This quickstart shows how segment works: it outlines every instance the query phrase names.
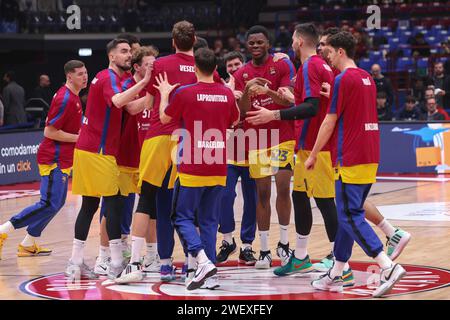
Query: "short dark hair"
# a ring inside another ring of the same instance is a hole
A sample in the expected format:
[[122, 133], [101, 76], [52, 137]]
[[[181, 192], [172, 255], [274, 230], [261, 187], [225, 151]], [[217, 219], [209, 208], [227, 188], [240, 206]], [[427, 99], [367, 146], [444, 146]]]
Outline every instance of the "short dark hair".
[[188, 51], [192, 49], [194, 45], [195, 39], [195, 29], [193, 24], [189, 22], [184, 20], [176, 23], [173, 27], [172, 32], [172, 36], [174, 40], [176, 46], [179, 50], [184, 51]]
[[256, 26], [253, 26], [246, 32], [245, 39], [248, 40], [249, 36], [253, 34], [257, 34], [260, 33], [264, 35], [270, 43], [270, 39], [268, 30], [264, 26], [258, 25], [254, 25]]
[[71, 60], [67, 62], [66, 62], [64, 66], [64, 72], [66, 76], [69, 72], [70, 73], [74, 72], [76, 68], [81, 68], [85, 66], [85, 65], [82, 61], [78, 60]]
[[226, 54], [225, 53], [224, 60], [223, 60], [226, 64], [229, 61], [233, 60], [237, 58], [243, 63], [245, 62], [245, 58], [243, 54], [241, 52], [237, 51], [232, 51]]
[[414, 103], [416, 102], [416, 98], [414, 96], [410, 95], [408, 95], [405, 100], [408, 104], [408, 102], [412, 102]]
[[16, 77], [16, 75], [15, 71], [11, 70], [7, 71], [5, 74], [9, 79], [11, 81], [15, 81]]
[[295, 32], [297, 35], [301, 35], [308, 39], [313, 45], [317, 45], [319, 41], [319, 33], [317, 29], [313, 23], [305, 23], [303, 24], [299, 24], [295, 26]]
[[339, 31], [340, 33], [340, 29], [336, 27], [330, 27], [328, 28], [321, 33], [321, 36], [330, 36], [338, 33]]
[[194, 52], [201, 48], [209, 48], [207, 40], [201, 37], [198, 37], [197, 35], [193, 48]]
[[107, 54], [108, 54], [120, 44], [122, 43], [126, 43], [130, 45], [130, 42], [129, 44], [128, 40], [120, 38], [116, 38], [108, 42], [108, 43], [106, 47]]
[[344, 49], [346, 53], [346, 54], [349, 58], [353, 59], [355, 53], [356, 41], [355, 37], [349, 32], [345, 31], [341, 31], [327, 38], [327, 44], [334, 48], [336, 50], [340, 48]]
[[136, 36], [132, 34], [128, 33], [122, 33], [117, 36], [118, 39], [123, 39], [127, 40], [130, 46], [135, 43], [141, 44], [140, 43], [140, 39]]
[[206, 48], [201, 48], [196, 51], [194, 55], [195, 59], [195, 64], [200, 71], [206, 75], [211, 75], [215, 70], [217, 66], [217, 58], [213, 50]]

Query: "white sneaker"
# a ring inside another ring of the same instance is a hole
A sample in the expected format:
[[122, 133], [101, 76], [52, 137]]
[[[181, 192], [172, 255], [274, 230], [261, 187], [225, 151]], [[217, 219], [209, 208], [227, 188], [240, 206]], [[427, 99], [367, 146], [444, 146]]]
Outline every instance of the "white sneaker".
[[289, 243], [287, 244], [283, 244], [280, 242], [279, 241], [276, 251], [277, 255], [280, 259], [281, 261], [281, 265], [284, 266], [288, 263], [292, 254], [292, 250], [289, 249]]
[[318, 278], [320, 279], [312, 281], [311, 284], [315, 289], [326, 291], [335, 292], [343, 292], [343, 282], [342, 277], [336, 277], [332, 280], [330, 276], [330, 270], [326, 273]]
[[198, 268], [195, 273], [194, 277], [187, 287], [187, 290], [193, 290], [198, 289], [205, 283], [206, 279], [207, 279], [213, 276], [217, 273], [217, 269], [214, 264], [210, 261], [206, 263], [202, 264], [198, 264]]
[[259, 259], [258, 260], [255, 264], [255, 268], [258, 269], [267, 269], [271, 268], [272, 264], [272, 260], [270, 251], [260, 251]]
[[69, 278], [70, 281], [74, 281], [79, 280], [82, 278], [94, 279], [98, 279], [98, 277], [84, 262], [80, 265], [74, 264], [70, 259], [69, 261], [65, 271], [65, 276]]
[[380, 276], [380, 285], [374, 292], [372, 296], [378, 298], [390, 292], [390, 291], [398, 281], [400, 281], [406, 274], [405, 269], [399, 264], [394, 264], [393, 266], [387, 269], [382, 269]]
[[108, 278], [109, 279], [115, 281], [122, 273], [125, 269], [127, 265], [125, 261], [125, 259], [119, 266], [115, 266], [111, 263], [110, 263], [107, 276]]
[[142, 271], [145, 272], [159, 273], [160, 271], [161, 265], [158, 254], [153, 254], [155, 255], [146, 255], [143, 260], [143, 262]]
[[218, 276], [216, 275], [206, 279], [204, 283], [201, 287], [200, 289], [203, 289], [214, 290], [220, 287], [219, 281], [218, 280]]
[[133, 263], [129, 263], [120, 275], [120, 277], [115, 278], [115, 282], [119, 284], [123, 284], [142, 281], [144, 277], [142, 270], [141, 264], [137, 262]]
[[190, 286], [189, 285], [192, 281], [195, 275], [196, 271], [196, 269], [187, 269], [185, 273], [185, 279], [184, 279], [186, 287]]
[[108, 274], [108, 270], [111, 260], [111, 258], [109, 257], [105, 257], [103, 258], [97, 257], [94, 268], [94, 273], [98, 275], [106, 276]]

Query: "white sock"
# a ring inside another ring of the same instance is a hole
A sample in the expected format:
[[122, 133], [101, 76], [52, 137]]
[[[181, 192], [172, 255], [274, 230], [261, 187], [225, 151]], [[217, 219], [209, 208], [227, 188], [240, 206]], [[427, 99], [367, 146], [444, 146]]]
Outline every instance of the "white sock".
[[266, 231], [259, 231], [260, 240], [261, 246], [261, 251], [269, 251], [268, 239], [269, 235], [269, 231], [268, 230]]
[[157, 243], [146, 243], [146, 255], [149, 256], [155, 256], [157, 253]]
[[99, 258], [103, 260], [104, 259], [108, 258], [112, 255], [110, 255], [110, 251], [109, 246], [100, 246], [99, 251]]
[[345, 267], [346, 263], [345, 262], [341, 262], [336, 260], [331, 270], [330, 271], [330, 276], [333, 280], [336, 276], [341, 276], [343, 275], [343, 271]]
[[11, 222], [9, 221], [5, 222], [4, 224], [0, 225], [0, 233], [7, 233], [7, 234], [15, 230], [15, 229]]
[[393, 264], [392, 260], [387, 256], [385, 252], [382, 251], [376, 258], [375, 256], [375, 260], [382, 269], [386, 269], [390, 268]]
[[193, 269], [191, 270], [197, 269], [197, 262], [196, 258], [195, 258], [190, 254], [188, 254], [188, 259], [187, 257], [188, 262], [187, 260], [188, 269]]
[[378, 224], [377, 227], [381, 229], [386, 236], [390, 238], [395, 234], [396, 229], [391, 225], [387, 219], [383, 219], [383, 221]]
[[309, 235], [304, 236], [297, 233], [296, 245], [295, 254], [294, 252], [295, 257], [301, 260], [305, 259], [308, 254], [307, 250], [307, 246]]
[[35, 239], [38, 239], [34, 237], [28, 234], [27, 234], [21, 243], [21, 245], [26, 247], [33, 246], [34, 242], [35, 244]]
[[167, 265], [171, 266], [172, 264], [172, 259], [160, 259], [161, 265]]
[[280, 226], [280, 240], [281, 244], [285, 245], [288, 244], [289, 240], [288, 239], [288, 225], [285, 226], [281, 225]]
[[85, 241], [77, 240], [79, 239], [74, 239], [73, 242], [73, 246], [71, 259], [70, 259], [72, 263], [78, 265], [82, 265], [84, 256], [84, 253]]
[[250, 244], [242, 243], [241, 247], [243, 251], [244, 250], [247, 248], [251, 248], [253, 246]]
[[224, 234], [223, 235], [223, 240], [227, 242], [229, 244], [233, 244], [233, 233], [226, 233]]
[[109, 241], [109, 244], [111, 256], [111, 264], [115, 267], [117, 267], [121, 265], [123, 261], [123, 257], [122, 250], [123, 247], [121, 239], [115, 239]]
[[209, 262], [209, 260], [204, 250], [203, 249], [199, 251], [197, 255], [196, 259], [199, 265], [200, 264], [205, 264]]
[[131, 258], [130, 262], [132, 263], [139, 262], [140, 260], [140, 258], [141, 252], [145, 242], [145, 238], [142, 237], [132, 236], [132, 243]]
[[350, 268], [349, 264], [347, 263], [349, 262], [346, 262], [344, 267], [344, 271], [348, 271]]

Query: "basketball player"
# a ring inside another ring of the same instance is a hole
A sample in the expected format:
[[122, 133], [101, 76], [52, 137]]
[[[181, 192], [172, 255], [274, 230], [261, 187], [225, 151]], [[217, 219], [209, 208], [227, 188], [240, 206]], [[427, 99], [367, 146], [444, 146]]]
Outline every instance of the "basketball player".
[[[364, 204], [364, 208], [366, 215], [366, 219], [367, 219], [378, 227], [386, 236], [388, 240], [387, 243], [387, 254], [393, 261], [399, 256], [409, 242], [411, 237], [410, 233], [405, 231], [400, 228], [392, 226], [390, 222], [386, 219], [383, 216], [378, 210], [370, 201], [366, 200]], [[328, 28], [322, 33], [317, 50], [318, 54], [322, 56], [325, 61], [331, 66], [331, 64], [328, 58], [329, 51], [326, 46], [326, 42], [328, 37], [339, 32], [339, 28]], [[324, 258], [320, 264], [314, 264], [315, 268], [321, 271], [331, 268], [332, 262], [330, 259]], [[332, 67], [334, 75], [336, 76], [340, 73], [338, 69]]]
[[[252, 249], [252, 243], [255, 237], [256, 227], [256, 185], [254, 180], [250, 176], [248, 164], [248, 151], [244, 144], [238, 144], [244, 139], [243, 122], [240, 122], [237, 127], [242, 130], [234, 130], [228, 140], [233, 142], [227, 144], [228, 148], [227, 183], [224, 191], [220, 209], [220, 223], [219, 232], [223, 234], [223, 238], [221, 247], [216, 259], [219, 264], [227, 261], [229, 256], [235, 252], [237, 247], [233, 234], [235, 228], [234, 207], [234, 203], [236, 196], [236, 185], [240, 176], [241, 180], [241, 184], [244, 203], [241, 230], [240, 236], [242, 244], [239, 256], [239, 262], [246, 265], [253, 265], [257, 262]], [[242, 91], [235, 91], [234, 78], [231, 76], [244, 65], [244, 57], [240, 52], [234, 51], [225, 55], [224, 60], [226, 66], [226, 70], [230, 77], [227, 85], [234, 91], [234, 96], [238, 99], [242, 97]]]
[[121, 224], [123, 205], [119, 181], [119, 171], [116, 160], [118, 154], [121, 129], [122, 113], [123, 106], [132, 114], [136, 114], [142, 111], [148, 98], [134, 99], [147, 84], [150, 79], [149, 69], [141, 81], [126, 91], [121, 91], [121, 82], [128, 78], [128, 71], [131, 67], [131, 47], [125, 39], [114, 39], [107, 44], [107, 51], [109, 62], [108, 69], [100, 71], [92, 81], [90, 86], [85, 117], [81, 129], [80, 136], [75, 148], [72, 192], [83, 196], [81, 208], [76, 221], [72, 255], [67, 266], [66, 275], [72, 279], [79, 276], [96, 277], [92, 270], [83, 263], [85, 244], [93, 217], [98, 208], [101, 196], [105, 198], [107, 230], [111, 255], [111, 263], [109, 268], [108, 277], [113, 279], [119, 275], [124, 268], [122, 255]]
[[0, 226], [0, 260], [3, 245], [9, 233], [17, 229], [28, 226], [26, 236], [18, 247], [17, 257], [29, 257], [50, 255], [52, 250], [39, 246], [36, 242], [47, 225], [64, 205], [67, 196], [68, 180], [72, 166], [74, 149], [81, 125], [82, 113], [81, 102], [79, 98], [79, 92], [86, 87], [88, 78], [87, 71], [83, 62], [76, 60], [70, 60], [63, 66], [66, 77], [66, 83], [58, 90], [53, 98], [46, 121], [46, 126], [44, 130], [44, 138], [39, 147], [37, 158], [41, 179], [40, 192], [41, 198], [39, 202], [25, 209]]
[[365, 220], [363, 205], [372, 185], [376, 180], [376, 175], [379, 159], [379, 136], [376, 106], [376, 86], [371, 76], [365, 71], [357, 67], [353, 60], [356, 43], [355, 39], [349, 32], [340, 32], [329, 37], [326, 45], [330, 47], [329, 57], [331, 62], [341, 73], [336, 77], [334, 85], [331, 106], [320, 128], [316, 142], [305, 164], [306, 170], [312, 170], [317, 163], [318, 155], [330, 139], [332, 144], [332, 155], [333, 163], [337, 168], [339, 178], [336, 182], [336, 200], [339, 223], [334, 248], [335, 262], [332, 268], [318, 280], [312, 282], [312, 286], [317, 289], [339, 292], [343, 291], [343, 283], [342, 276], [345, 265], [350, 258], [354, 241], [358, 243], [368, 256], [373, 257], [381, 268], [381, 284], [373, 293], [373, 297], [380, 297], [389, 292], [392, 288], [406, 273], [402, 266], [394, 263], [383, 251], [383, 245], [372, 228]]
[[[288, 229], [291, 208], [290, 191], [290, 181], [294, 164], [294, 151], [295, 143], [293, 122], [274, 121], [260, 126], [254, 126], [245, 121], [245, 129], [252, 129], [245, 132], [255, 133], [250, 142], [249, 150], [250, 174], [256, 181], [258, 199], [256, 212], [261, 246], [260, 256], [254, 267], [263, 269], [270, 268], [272, 264], [272, 258], [268, 243], [271, 209], [270, 201], [272, 176], [275, 177], [277, 192], [276, 206], [280, 227], [280, 240], [277, 247], [277, 255], [281, 258], [283, 266], [288, 262], [290, 254], [288, 239]], [[244, 92], [239, 102], [240, 112], [245, 114], [250, 108], [254, 110], [261, 106], [273, 110], [285, 108], [291, 103], [276, 91], [281, 88], [291, 88], [291, 81], [295, 75], [295, 70], [290, 61], [283, 59], [275, 63], [273, 57], [269, 53], [270, 43], [267, 29], [261, 26], [253, 26], [248, 31], [246, 35], [248, 49], [252, 56], [252, 60], [233, 74], [236, 84], [236, 90]]]
[[[198, 80], [196, 84], [179, 87], [172, 96], [169, 104], [169, 94], [178, 84], [170, 85], [165, 74], [157, 79], [158, 84], [157, 88], [161, 93], [160, 118], [162, 123], [168, 123], [173, 119], [182, 120], [184, 124], [184, 130], [182, 142], [177, 153], [180, 158], [178, 170], [179, 178], [176, 183], [174, 199], [174, 215], [172, 219], [182, 242], [187, 247], [189, 255], [197, 260], [197, 269], [193, 277], [187, 284], [187, 289], [192, 290], [200, 288], [208, 278], [214, 276], [218, 269], [214, 265], [216, 258], [216, 239], [219, 220], [219, 204], [227, 177], [226, 154], [226, 129], [239, 122], [239, 111], [232, 91], [223, 85], [215, 82], [213, 74], [217, 67], [217, 59], [213, 51], [209, 49], [201, 48], [195, 54], [195, 70]], [[196, 228], [194, 221], [197, 215], [199, 234]]]

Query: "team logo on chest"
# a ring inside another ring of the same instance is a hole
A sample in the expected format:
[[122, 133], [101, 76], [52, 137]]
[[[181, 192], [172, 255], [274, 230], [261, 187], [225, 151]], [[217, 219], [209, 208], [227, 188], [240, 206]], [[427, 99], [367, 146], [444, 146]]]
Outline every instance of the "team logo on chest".
[[273, 67], [270, 67], [269, 73], [271, 74], [269, 75], [275, 75], [276, 74], [276, 70], [275, 67], [271, 66]]
[[243, 73], [243, 79], [246, 80], [247, 80], [249, 76], [248, 73]]

